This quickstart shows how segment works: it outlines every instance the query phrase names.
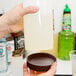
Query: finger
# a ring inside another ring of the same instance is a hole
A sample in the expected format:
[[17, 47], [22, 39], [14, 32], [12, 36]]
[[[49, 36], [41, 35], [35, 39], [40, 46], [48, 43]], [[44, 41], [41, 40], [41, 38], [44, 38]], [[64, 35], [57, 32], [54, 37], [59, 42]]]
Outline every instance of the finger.
[[23, 16], [27, 14], [34, 13], [38, 12], [39, 8], [38, 6], [32, 6], [24, 7], [23, 9], [23, 4], [20, 4], [16, 6], [17, 10], [21, 16]]
[[24, 63], [23, 66], [23, 68], [28, 68], [27, 65], [27, 63]]
[[47, 73], [52, 76], [54, 76], [55, 72], [56, 74], [57, 63], [55, 62], [51, 67], [49, 71]]
[[54, 62], [52, 66], [51, 67], [52, 70], [54, 68], [57, 67], [57, 62]]
[[34, 74], [34, 71], [32, 70], [29, 71], [31, 72], [29, 73]]
[[23, 69], [23, 76], [29, 76], [27, 64], [25, 63], [24, 62]]
[[38, 12], [39, 8], [36, 6], [29, 6], [27, 7], [22, 9], [21, 14], [23, 15], [27, 14], [34, 13]]
[[53, 63], [53, 65], [51, 67], [51, 71], [56, 72], [57, 66], [57, 62]]

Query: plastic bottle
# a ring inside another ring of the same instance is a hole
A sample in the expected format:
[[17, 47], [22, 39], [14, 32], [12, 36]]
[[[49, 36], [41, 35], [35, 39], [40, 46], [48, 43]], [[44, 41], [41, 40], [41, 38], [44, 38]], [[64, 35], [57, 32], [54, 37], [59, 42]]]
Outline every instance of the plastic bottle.
[[1, 38], [3, 39], [0, 39], [0, 72], [6, 72], [8, 69], [8, 59], [7, 46], [7, 42], [5, 38]]
[[[51, 53], [52, 54], [53, 53], [54, 55], [52, 48], [53, 50], [54, 45], [53, 38], [53, 21], [52, 14], [53, 16], [52, 11], [53, 7], [53, 2], [50, 0], [43, 0], [45, 1], [39, 0], [26, 0], [28, 1], [24, 0], [23, 1], [23, 7], [26, 7], [34, 5], [39, 7], [39, 11], [37, 13], [31, 14], [24, 16], [24, 32], [25, 42], [26, 56], [27, 56], [33, 53], [42, 52]], [[51, 2], [52, 4], [50, 4]]]
[[74, 32], [71, 31], [71, 10], [66, 3], [63, 15], [63, 23], [62, 30], [63, 31], [59, 32], [58, 45], [58, 55], [59, 59], [65, 60], [69, 60], [70, 58], [69, 54], [70, 52], [70, 51], [74, 50]]

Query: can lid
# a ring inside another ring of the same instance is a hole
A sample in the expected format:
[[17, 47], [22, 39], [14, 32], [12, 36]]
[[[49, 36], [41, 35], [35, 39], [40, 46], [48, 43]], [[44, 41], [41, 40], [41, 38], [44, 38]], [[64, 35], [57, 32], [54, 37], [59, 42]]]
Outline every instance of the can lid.
[[44, 72], [48, 71], [53, 63], [57, 60], [56, 59], [54, 56], [47, 53], [34, 53], [36, 54], [29, 55], [27, 59], [27, 66], [31, 69], [35, 71]]

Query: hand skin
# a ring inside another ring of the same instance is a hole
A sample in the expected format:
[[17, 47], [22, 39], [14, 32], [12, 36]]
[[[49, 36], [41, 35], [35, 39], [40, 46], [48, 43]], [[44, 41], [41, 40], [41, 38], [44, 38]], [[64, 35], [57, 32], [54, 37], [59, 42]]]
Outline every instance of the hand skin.
[[55, 72], [56, 74], [57, 63], [55, 62], [50, 69], [50, 70], [44, 73], [38, 75], [34, 75], [32, 74], [30, 75], [29, 71], [28, 73], [28, 68], [26, 63], [24, 63], [23, 68], [23, 76], [54, 76]]
[[[30, 14], [38, 12], [39, 8], [36, 6], [31, 6], [24, 8], [23, 9], [22, 4], [18, 5], [14, 8], [8, 12], [4, 14], [4, 15], [0, 17], [0, 38], [1, 38], [10, 33], [15, 33], [19, 31], [23, 31], [23, 27], [24, 28], [22, 23], [22, 19], [24, 15]], [[48, 72], [38, 75], [36, 76], [54, 76], [54, 75], [56, 71], [56, 64], [55, 62]], [[24, 65], [24, 69], [23, 67], [24, 75], [25, 76], [33, 76], [35, 75], [30, 75], [28, 71], [27, 65], [25, 63]]]
[[31, 14], [38, 12], [39, 8], [36, 6], [30, 6], [23, 8], [22, 5], [24, 4], [20, 4], [18, 5], [11, 10], [6, 13], [2, 16], [0, 18], [0, 38], [1, 38], [10, 33], [15, 33], [21, 31], [23, 31], [24, 28], [23, 27], [22, 20], [24, 15]]
[[[28, 14], [32, 14], [38, 12], [39, 8], [36, 6], [31, 6], [24, 8], [23, 9], [22, 4], [18, 5], [11, 10], [6, 13], [2, 16], [0, 18], [0, 38], [1, 38], [10, 33], [15, 33], [19, 31], [23, 31], [24, 28], [22, 22], [23, 16]], [[36, 76], [54, 76], [54, 75], [56, 71], [56, 64], [55, 62], [48, 72], [38, 75]], [[23, 68], [24, 74], [24, 76], [33, 76], [35, 75], [31, 75], [29, 74], [27, 69], [28, 69], [26, 64], [24, 64], [24, 70]]]

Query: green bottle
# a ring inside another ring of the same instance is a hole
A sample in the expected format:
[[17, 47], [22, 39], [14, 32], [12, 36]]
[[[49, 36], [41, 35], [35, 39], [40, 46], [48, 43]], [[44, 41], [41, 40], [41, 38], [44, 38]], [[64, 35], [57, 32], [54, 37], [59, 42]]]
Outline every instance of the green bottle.
[[69, 60], [70, 58], [69, 54], [71, 53], [69, 52], [74, 50], [74, 35], [75, 37], [74, 32], [71, 31], [71, 10], [66, 3], [63, 15], [63, 19], [62, 30], [63, 31], [59, 32], [58, 39], [58, 58], [64, 60]]

